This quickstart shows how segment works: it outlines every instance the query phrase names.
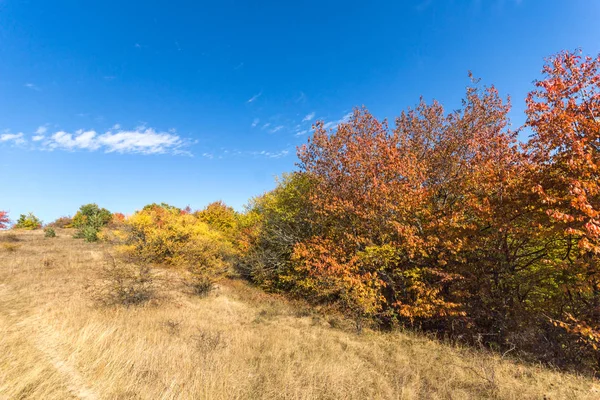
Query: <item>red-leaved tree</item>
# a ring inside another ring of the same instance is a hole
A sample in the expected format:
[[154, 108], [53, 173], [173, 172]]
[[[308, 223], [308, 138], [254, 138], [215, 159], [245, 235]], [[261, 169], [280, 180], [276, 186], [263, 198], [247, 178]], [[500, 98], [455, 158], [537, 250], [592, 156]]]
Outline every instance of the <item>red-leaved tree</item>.
[[[544, 78], [536, 83], [536, 89], [530, 93], [527, 99], [528, 124], [534, 132], [527, 146], [534, 168], [535, 191], [548, 219], [547, 224], [560, 233], [565, 244], [562, 254], [548, 260], [562, 270], [568, 278], [563, 281], [561, 287], [564, 294], [563, 317], [555, 320], [556, 324], [579, 336], [580, 340], [596, 351], [600, 346], [600, 119], [600, 57], [583, 57], [577, 52], [563, 52], [549, 59], [543, 70]], [[600, 354], [597, 361], [600, 368]]]
[[9, 225], [10, 221], [10, 220], [6, 211], [0, 211], [0, 229], [4, 229]]

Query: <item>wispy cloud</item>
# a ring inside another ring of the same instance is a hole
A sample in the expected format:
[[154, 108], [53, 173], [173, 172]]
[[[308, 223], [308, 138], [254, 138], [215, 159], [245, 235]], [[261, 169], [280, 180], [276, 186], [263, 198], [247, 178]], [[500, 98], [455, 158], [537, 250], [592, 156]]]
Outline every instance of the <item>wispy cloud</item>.
[[260, 128], [264, 130], [264, 129], [268, 128], [271, 124], [272, 123], [265, 123], [265, 124]]
[[106, 133], [100, 134], [93, 130], [79, 130], [73, 133], [62, 131], [56, 132], [43, 142], [43, 147], [50, 150], [66, 150], [71, 151], [82, 150], [95, 151], [99, 150], [107, 153], [150, 154], [191, 154], [182, 149], [189, 143], [173, 132], [161, 132], [151, 128], [140, 127], [133, 130], [122, 130], [119, 125], [116, 125]]
[[255, 101], [262, 95], [262, 91], [257, 94], [251, 97], [247, 102], [247, 103], [251, 103]]
[[280, 125], [278, 126], [277, 126], [270, 130], [271, 133], [275, 133], [279, 131], [285, 127], [281, 125]]
[[302, 122], [309, 121], [311, 121], [315, 116], [315, 112], [312, 112], [310, 113], [303, 118]]
[[304, 92], [300, 92], [300, 94], [295, 100], [296, 104], [297, 103], [303, 102], [302, 103], [306, 101], [306, 96]]
[[244, 67], [244, 62], [242, 62], [235, 67], [234, 66], [234, 70], [238, 70]]
[[350, 112], [346, 114], [340, 119], [335, 121], [326, 122], [323, 126], [326, 129], [335, 129], [337, 128], [339, 124], [344, 123], [349, 121], [353, 114], [354, 113]]
[[25, 83], [24, 86], [32, 90], [39, 91], [41, 91], [41, 88], [40, 88], [36, 85], [32, 83]]
[[201, 156], [207, 159], [212, 160], [219, 160], [235, 158], [242, 158], [246, 157], [275, 159], [280, 158], [287, 156], [291, 152], [287, 149], [277, 150], [257, 150], [253, 151], [249, 150], [244, 151], [237, 149], [230, 149], [222, 148], [215, 151], [206, 151], [201, 154]]
[[36, 129], [35, 134], [32, 138], [32, 139], [34, 142], [38, 142], [43, 140], [45, 139], [45, 135], [48, 130], [47, 126], [45, 125], [41, 125], [43, 126], [40, 126]]
[[295, 133], [295, 136], [301, 136], [306, 134], [310, 132], [310, 130], [308, 129], [304, 130], [302, 130]]
[[260, 156], [268, 158], [281, 158], [286, 156], [290, 153], [289, 152], [288, 150], [283, 150], [274, 152], [264, 150], [260, 151], [256, 151], [248, 153], [254, 156]]
[[255, 118], [252, 123], [251, 125], [253, 128], [257, 126], [260, 122], [260, 119], [259, 118]]
[[0, 134], [0, 143], [4, 143], [11, 142], [18, 145], [20, 144], [24, 144], [25, 142], [24, 135], [22, 132], [14, 134], [13, 134], [6, 132], [2, 134]]

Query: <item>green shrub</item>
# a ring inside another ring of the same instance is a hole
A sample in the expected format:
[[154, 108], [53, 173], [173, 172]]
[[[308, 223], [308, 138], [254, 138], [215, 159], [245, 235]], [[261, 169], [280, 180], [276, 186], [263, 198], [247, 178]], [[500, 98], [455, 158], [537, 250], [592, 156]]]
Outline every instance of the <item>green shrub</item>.
[[102, 228], [112, 220], [112, 213], [106, 209], [98, 207], [96, 204], [87, 204], [82, 206], [73, 218], [72, 222], [72, 226], [78, 229], [74, 236], [76, 238], [83, 238], [87, 242], [94, 242], [98, 240], [98, 234]]
[[206, 274], [200, 274], [192, 272], [191, 277], [186, 281], [186, 285], [190, 288], [193, 293], [194, 294], [201, 297], [205, 297], [209, 295], [215, 288], [215, 283], [214, 278]]
[[19, 218], [13, 228], [18, 229], [22, 229], [31, 230], [40, 229], [42, 225], [42, 221], [38, 218], [31, 212], [27, 214], [21, 214]]
[[52, 227], [48, 227], [44, 229], [45, 235], [45, 237], [50, 238], [54, 238], [57, 236], [55, 231]]

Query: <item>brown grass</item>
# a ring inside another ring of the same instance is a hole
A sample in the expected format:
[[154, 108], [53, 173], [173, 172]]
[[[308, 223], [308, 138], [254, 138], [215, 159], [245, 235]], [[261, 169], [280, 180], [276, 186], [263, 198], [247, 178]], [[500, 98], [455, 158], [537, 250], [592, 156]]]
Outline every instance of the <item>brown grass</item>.
[[93, 298], [101, 279], [107, 248], [101, 244], [87, 244], [60, 232], [57, 239], [45, 240], [41, 231], [19, 232], [19, 247], [12, 252], [0, 251], [0, 399], [398, 399], [543, 399], [600, 399], [600, 385], [594, 380], [516, 363], [488, 353], [445, 345], [413, 334], [365, 332], [359, 336], [343, 329], [333, 328], [327, 319], [274, 296], [267, 295], [239, 281], [224, 281], [208, 297], [200, 298], [189, 293], [182, 279], [175, 272], [156, 269], [158, 298], [142, 307], [102, 307]]

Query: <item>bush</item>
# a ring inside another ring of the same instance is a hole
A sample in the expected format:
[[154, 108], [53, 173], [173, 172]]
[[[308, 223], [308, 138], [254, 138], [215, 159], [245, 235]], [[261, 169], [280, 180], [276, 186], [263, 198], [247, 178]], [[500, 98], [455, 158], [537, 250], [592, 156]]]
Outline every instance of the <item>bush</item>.
[[97, 301], [105, 306], [118, 305], [129, 307], [130, 306], [140, 305], [149, 301], [155, 297], [155, 290], [154, 277], [152, 271], [147, 265], [139, 264], [125, 263], [117, 259], [108, 253], [106, 256], [106, 263], [102, 271], [101, 276], [103, 282], [97, 289], [94, 295]]
[[204, 274], [192, 274], [190, 278], [186, 280], [186, 284], [192, 291], [192, 293], [198, 296], [205, 297], [212, 292], [215, 288], [215, 283], [214, 279], [208, 275]]
[[112, 213], [104, 208], [100, 208], [95, 204], [87, 204], [82, 206], [73, 218], [72, 225], [78, 230], [73, 237], [78, 238], [83, 238], [87, 242], [94, 242], [98, 240], [98, 232], [112, 220]]
[[236, 253], [232, 244], [224, 237], [223, 233], [211, 228], [194, 215], [169, 206], [151, 205], [129, 217], [115, 230], [107, 230], [102, 234], [102, 238], [117, 244], [120, 252], [133, 262], [141, 264], [162, 264], [187, 270], [191, 274], [190, 283], [195, 293], [204, 294], [210, 291], [215, 281], [226, 273], [233, 263]]
[[236, 236], [238, 232], [238, 215], [232, 207], [228, 206], [221, 201], [217, 201], [210, 204], [200, 211], [197, 211], [195, 214], [199, 219], [207, 224], [212, 228], [222, 232], [228, 239], [233, 240]]
[[54, 238], [57, 236], [55, 231], [52, 227], [48, 227], [44, 229], [45, 234], [44, 236], [48, 238]]
[[15, 229], [22, 229], [31, 230], [40, 229], [42, 226], [42, 221], [38, 218], [31, 212], [27, 214], [21, 214], [15, 225], [12, 227]]
[[48, 224], [47, 223], [47, 227], [58, 228], [71, 228], [73, 223], [73, 219], [71, 217], [67, 216], [63, 216]]
[[239, 273], [270, 291], [287, 290], [293, 290], [300, 279], [288, 276], [292, 270], [292, 254], [296, 245], [300, 242], [318, 231], [319, 227], [313, 226], [311, 222], [314, 218], [314, 210], [308, 200], [311, 187], [315, 184], [308, 175], [300, 173], [284, 174], [278, 181], [275, 189], [259, 197], [252, 199], [246, 213], [239, 217], [239, 245], [241, 253], [240, 261], [236, 266]]

